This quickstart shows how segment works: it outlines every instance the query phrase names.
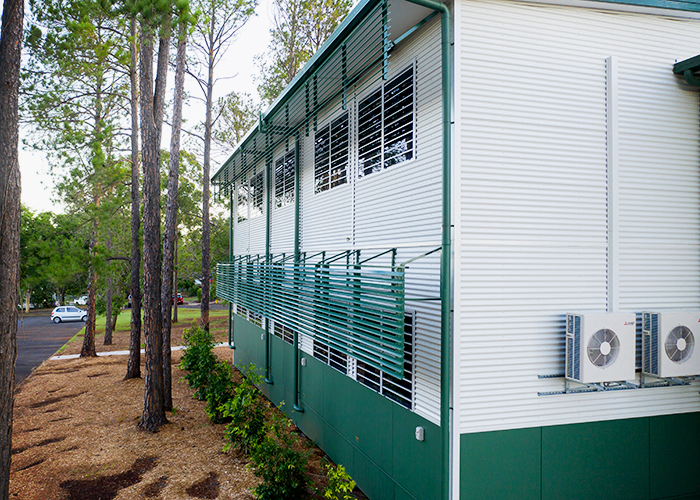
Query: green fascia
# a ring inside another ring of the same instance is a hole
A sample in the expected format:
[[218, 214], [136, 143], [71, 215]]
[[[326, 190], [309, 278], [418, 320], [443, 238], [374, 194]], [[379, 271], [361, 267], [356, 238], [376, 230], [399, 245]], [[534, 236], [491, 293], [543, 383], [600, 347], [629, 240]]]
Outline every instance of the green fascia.
[[679, 74], [684, 76], [684, 78], [689, 85], [700, 86], [700, 78], [694, 75], [700, 68], [700, 55], [674, 64], [673, 70], [674, 74]]
[[696, 12], [700, 12], [700, 2], [695, 0], [689, 0], [685, 1], [681, 0], [593, 0], [596, 1], [600, 1], [606, 3], [610, 3], [641, 6], [647, 7]]

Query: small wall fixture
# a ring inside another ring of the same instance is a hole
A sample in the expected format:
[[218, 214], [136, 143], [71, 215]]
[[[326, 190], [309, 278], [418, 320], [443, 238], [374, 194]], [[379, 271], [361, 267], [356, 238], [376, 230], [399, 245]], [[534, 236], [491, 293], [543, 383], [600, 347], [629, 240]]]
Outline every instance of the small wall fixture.
[[305, 367], [306, 365], [306, 358], [301, 358], [300, 363], [302, 367]]
[[424, 437], [425, 431], [423, 427], [421, 426], [417, 426], [415, 430], [415, 434], [416, 440], [420, 441], [424, 441]]

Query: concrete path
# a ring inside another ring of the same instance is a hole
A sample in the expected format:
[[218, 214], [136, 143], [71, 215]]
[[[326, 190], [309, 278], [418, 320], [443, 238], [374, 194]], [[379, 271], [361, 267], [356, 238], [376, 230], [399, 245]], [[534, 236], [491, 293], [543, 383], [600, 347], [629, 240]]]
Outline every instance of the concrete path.
[[31, 374], [32, 370], [46, 360], [84, 327], [84, 323], [80, 321], [76, 322], [63, 322], [56, 324], [51, 322], [50, 316], [51, 310], [33, 311], [28, 315], [21, 313], [18, 320], [17, 343], [17, 356], [15, 372], [15, 386]]
[[[109, 351], [97, 352], [98, 357], [99, 356], [129, 355], [129, 350], [121, 350], [119, 351]], [[75, 359], [79, 358], [79, 354], [71, 354], [69, 355], [60, 355], [52, 356], [49, 360]], [[172, 346], [170, 351], [177, 351], [186, 349], [186, 346]], [[214, 348], [220, 347], [229, 345], [226, 343], [218, 343], [214, 344]], [[141, 349], [141, 354], [145, 354], [145, 349]]]

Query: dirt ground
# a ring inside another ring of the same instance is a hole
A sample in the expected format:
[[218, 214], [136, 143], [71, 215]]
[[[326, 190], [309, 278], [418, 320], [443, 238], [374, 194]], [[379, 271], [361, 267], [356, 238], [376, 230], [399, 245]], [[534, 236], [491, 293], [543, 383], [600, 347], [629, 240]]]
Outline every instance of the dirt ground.
[[[211, 424], [204, 411], [205, 403], [192, 398], [192, 391], [183, 380], [184, 373], [177, 368], [182, 351], [173, 351], [173, 412], [168, 414], [169, 423], [156, 433], [145, 432], [136, 428], [143, 409], [143, 379], [124, 381], [128, 356], [108, 356], [86, 359], [48, 360], [16, 389], [10, 491], [10, 497], [25, 500], [119, 500], [148, 498], [174, 500], [198, 498], [213, 499], [254, 499], [250, 489], [258, 483], [245, 457], [235, 453], [223, 453], [225, 425]], [[309, 475], [315, 484], [310, 498], [321, 498], [326, 483], [322, 473], [325, 454], [305, 439], [301, 446], [310, 452]], [[128, 349], [129, 331], [117, 331], [112, 346], [102, 346], [102, 336], [97, 335], [97, 351]], [[218, 342], [224, 342], [226, 333], [226, 318], [212, 318], [212, 327]], [[191, 322], [183, 322], [173, 327], [173, 346], [182, 345], [182, 332]], [[61, 354], [79, 353], [83, 337], [78, 337], [64, 348]], [[220, 359], [231, 360], [229, 347], [219, 347], [214, 350]], [[357, 490], [356, 498], [367, 498]]]

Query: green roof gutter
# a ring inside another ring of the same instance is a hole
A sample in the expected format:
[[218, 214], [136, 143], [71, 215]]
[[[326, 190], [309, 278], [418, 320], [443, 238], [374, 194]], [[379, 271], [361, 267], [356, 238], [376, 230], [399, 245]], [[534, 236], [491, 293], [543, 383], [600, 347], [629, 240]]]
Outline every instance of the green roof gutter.
[[452, 482], [450, 421], [452, 413], [451, 384], [452, 365], [451, 361], [452, 325], [451, 232], [451, 148], [452, 118], [451, 114], [452, 102], [451, 29], [451, 15], [447, 6], [434, 0], [406, 0], [441, 13], [441, 41], [443, 140], [442, 193], [442, 244], [440, 268], [441, 324], [441, 400], [440, 423], [442, 443], [442, 489], [440, 498], [449, 500]]
[[694, 86], [700, 86], [700, 78], [695, 75], [696, 71], [700, 70], [700, 55], [674, 64], [673, 70], [674, 74], [682, 75], [688, 84]]

